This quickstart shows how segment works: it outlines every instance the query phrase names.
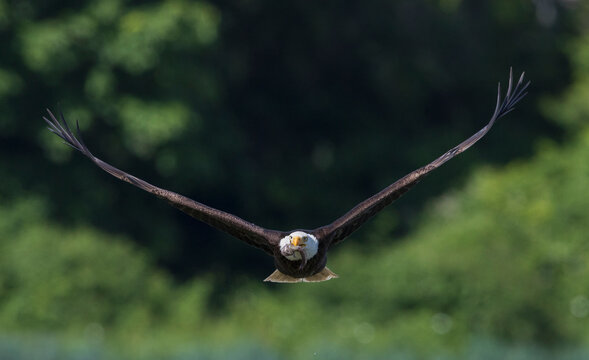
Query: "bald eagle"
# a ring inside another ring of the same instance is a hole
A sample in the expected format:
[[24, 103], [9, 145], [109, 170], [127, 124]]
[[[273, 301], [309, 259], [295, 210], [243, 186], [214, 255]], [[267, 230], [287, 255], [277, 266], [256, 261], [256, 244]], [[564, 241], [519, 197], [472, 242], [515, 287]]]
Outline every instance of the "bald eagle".
[[60, 122], [48, 108], [48, 117], [43, 117], [49, 126], [49, 130], [64, 140], [66, 144], [81, 152], [102, 169], [117, 178], [155, 195], [193, 217], [266, 252], [273, 257], [277, 269], [263, 281], [278, 282], [317, 282], [339, 277], [326, 267], [328, 250], [355, 231], [369, 219], [401, 196], [421, 180], [426, 175], [446, 162], [469, 148], [486, 134], [497, 120], [514, 109], [515, 104], [525, 96], [529, 81], [524, 84], [524, 72], [514, 88], [511, 69], [506, 97], [501, 100], [501, 87], [499, 83], [495, 110], [489, 122], [479, 131], [432, 162], [406, 175], [371, 197], [361, 202], [332, 223], [312, 230], [277, 231], [264, 228], [244, 220], [237, 216], [208, 206], [171, 191], [160, 188], [116, 168], [94, 156], [83, 142], [77, 125], [77, 138], [70, 129], [63, 115]]

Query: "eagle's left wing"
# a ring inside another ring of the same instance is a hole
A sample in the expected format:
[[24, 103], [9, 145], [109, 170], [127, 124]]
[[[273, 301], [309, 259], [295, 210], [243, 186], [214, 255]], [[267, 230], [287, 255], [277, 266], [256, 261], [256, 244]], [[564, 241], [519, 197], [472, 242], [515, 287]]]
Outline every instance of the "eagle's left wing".
[[449, 160], [468, 149], [488, 132], [496, 120], [513, 110], [516, 103], [527, 94], [526, 89], [530, 82], [523, 84], [524, 74], [523, 72], [516, 86], [512, 89], [512, 71], [510, 70], [509, 84], [505, 99], [501, 102], [501, 89], [499, 83], [496, 108], [488, 124], [476, 133], [429, 164], [410, 173], [373, 196], [357, 205], [344, 215], [328, 225], [316, 229], [311, 232], [321, 241], [327, 242], [328, 247], [341, 241], [361, 226], [370, 218], [397, 199], [419, 182], [423, 177]]
[[177, 193], [157, 187], [147, 182], [116, 168], [94, 156], [85, 145], [80, 135], [79, 127], [77, 128], [78, 138], [74, 136], [62, 114], [61, 122], [47, 109], [50, 118], [42, 117], [48, 124], [50, 130], [64, 140], [66, 144], [81, 152], [103, 170], [117, 178], [166, 200], [171, 204], [191, 216], [233, 236], [253, 246], [261, 249], [270, 255], [273, 255], [272, 247], [277, 244], [284, 233], [279, 231], [265, 229], [236, 216], [200, 203]]

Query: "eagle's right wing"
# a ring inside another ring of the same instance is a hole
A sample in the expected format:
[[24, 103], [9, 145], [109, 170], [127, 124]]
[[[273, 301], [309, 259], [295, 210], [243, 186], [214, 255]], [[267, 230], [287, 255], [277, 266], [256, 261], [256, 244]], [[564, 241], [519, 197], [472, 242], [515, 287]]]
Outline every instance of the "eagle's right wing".
[[427, 165], [413, 171], [376, 194], [360, 203], [345, 214], [330, 224], [313, 230], [313, 234], [331, 246], [343, 240], [378, 212], [396, 200], [418, 183], [422, 178], [454, 157], [468, 149], [488, 132], [496, 120], [510, 112], [514, 109], [515, 104], [525, 96], [529, 82], [523, 84], [524, 74], [523, 72], [514, 88], [511, 69], [506, 97], [501, 101], [501, 89], [499, 85], [495, 110], [488, 124], [472, 136], [448, 151]]
[[255, 247], [262, 249], [268, 254], [273, 255], [272, 247], [277, 244], [284, 234], [278, 231], [265, 229], [231, 214], [213, 208], [171, 191], [165, 190], [150, 184], [145, 181], [116, 168], [94, 156], [85, 145], [80, 134], [79, 127], [77, 128], [78, 138], [74, 136], [62, 114], [61, 122], [47, 109], [50, 118], [42, 117], [49, 124], [49, 130], [64, 140], [66, 144], [81, 152], [103, 170], [117, 178], [166, 200], [171, 204], [189, 215], [239, 239]]

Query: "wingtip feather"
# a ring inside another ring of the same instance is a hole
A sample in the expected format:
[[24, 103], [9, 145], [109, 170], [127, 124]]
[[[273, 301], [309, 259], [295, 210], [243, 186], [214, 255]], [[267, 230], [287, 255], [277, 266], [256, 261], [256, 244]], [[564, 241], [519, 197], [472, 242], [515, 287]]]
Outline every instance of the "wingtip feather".
[[513, 69], [510, 67], [509, 83], [507, 91], [502, 101], [500, 99], [500, 94], [498, 90], [498, 97], [500, 102], [500, 106], [496, 106], [491, 122], [499, 118], [504, 116], [513, 110], [515, 105], [522, 99], [527, 95], [527, 89], [530, 83], [530, 81], [523, 83], [525, 75], [525, 72], [522, 72], [514, 88], [513, 85]]
[[62, 139], [68, 145], [81, 152], [92, 159], [92, 155], [84, 144], [82, 140], [81, 132], [79, 130], [79, 125], [76, 121], [78, 137], [74, 136], [62, 112], [59, 113], [60, 117], [58, 119], [51, 110], [47, 108], [46, 110], [49, 116], [49, 118], [42, 116], [43, 120], [50, 126], [49, 130], [54, 133]]

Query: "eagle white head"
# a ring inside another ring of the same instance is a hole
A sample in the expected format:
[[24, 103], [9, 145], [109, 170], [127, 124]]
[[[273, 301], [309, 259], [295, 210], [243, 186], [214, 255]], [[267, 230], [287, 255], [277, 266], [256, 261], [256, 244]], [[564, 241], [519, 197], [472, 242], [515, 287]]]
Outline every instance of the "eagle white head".
[[318, 248], [318, 241], [315, 236], [301, 231], [296, 231], [281, 239], [279, 243], [281, 254], [291, 261], [303, 260], [304, 262], [316, 255]]

